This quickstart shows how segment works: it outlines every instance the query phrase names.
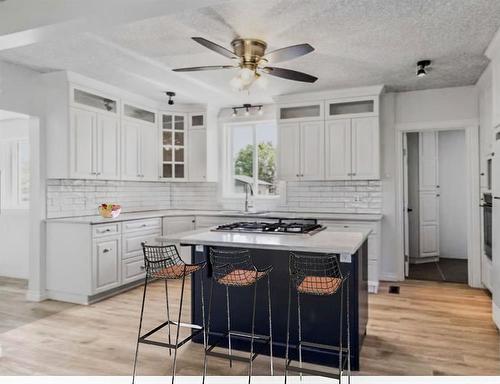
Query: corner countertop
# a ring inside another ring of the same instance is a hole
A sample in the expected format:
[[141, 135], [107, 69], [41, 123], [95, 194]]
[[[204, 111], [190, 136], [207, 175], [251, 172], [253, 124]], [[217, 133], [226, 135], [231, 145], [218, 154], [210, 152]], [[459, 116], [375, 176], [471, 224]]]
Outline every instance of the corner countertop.
[[168, 217], [193, 216], [207, 216], [230, 217], [255, 218], [263, 220], [273, 218], [315, 218], [321, 220], [360, 221], [381, 221], [384, 215], [378, 214], [335, 213], [317, 212], [279, 211], [271, 211], [252, 213], [246, 213], [234, 210], [180, 210], [172, 209], [170, 210], [157, 210], [123, 213], [115, 219], [104, 218], [98, 215], [92, 216], [79, 216], [64, 218], [47, 219], [46, 223], [66, 223], [95, 225], [100, 224], [104, 224], [134, 220], [139, 220], [151, 218]]
[[304, 234], [284, 234], [250, 233], [219, 232], [205, 229], [202, 229], [158, 237], [157, 240], [161, 242], [179, 243], [185, 245], [197, 245], [230, 247], [279, 250], [320, 253], [355, 254], [356, 252], [366, 240], [371, 232], [371, 230], [360, 230], [326, 229], [312, 235]]

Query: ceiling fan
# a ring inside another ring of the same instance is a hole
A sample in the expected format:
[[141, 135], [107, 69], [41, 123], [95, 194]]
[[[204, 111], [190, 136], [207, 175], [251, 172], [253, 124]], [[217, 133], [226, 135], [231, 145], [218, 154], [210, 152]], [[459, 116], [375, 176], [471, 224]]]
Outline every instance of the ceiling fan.
[[240, 69], [239, 74], [231, 80], [231, 85], [235, 88], [242, 90], [247, 89], [257, 80], [260, 78], [262, 73], [290, 80], [310, 83], [314, 83], [318, 78], [314, 76], [301, 72], [283, 68], [268, 66], [268, 62], [276, 63], [296, 58], [307, 54], [315, 50], [310, 44], [299, 44], [279, 49], [266, 53], [267, 43], [261, 40], [255, 39], [234, 39], [231, 43], [233, 52], [215, 43], [201, 37], [192, 37], [193, 40], [207, 48], [212, 50], [230, 59], [239, 61], [233, 65], [219, 65], [181, 68], [173, 69], [176, 72], [187, 72], [226, 69]]

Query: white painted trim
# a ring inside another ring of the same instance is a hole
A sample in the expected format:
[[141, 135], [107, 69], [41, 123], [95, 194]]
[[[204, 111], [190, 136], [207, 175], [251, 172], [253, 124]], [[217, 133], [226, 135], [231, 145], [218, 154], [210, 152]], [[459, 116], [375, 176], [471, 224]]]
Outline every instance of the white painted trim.
[[313, 101], [334, 99], [351, 97], [374, 96], [380, 95], [384, 89], [384, 85], [375, 85], [377, 86], [362, 87], [343, 89], [338, 89], [314, 92], [300, 93], [274, 96], [273, 99], [276, 103], [292, 103], [297, 102], [299, 103]]
[[49, 299], [66, 302], [83, 305], [88, 305], [89, 303], [88, 296], [86, 295], [72, 294], [73, 293], [55, 291], [51, 290], [47, 290], [46, 297]]
[[399, 274], [391, 273], [381, 273], [379, 277], [379, 280], [382, 281], [397, 281], [404, 280], [400, 278]]
[[479, 132], [479, 127], [477, 119], [465, 119], [436, 122], [429, 122], [396, 124], [395, 138], [396, 154], [396, 173], [395, 177], [396, 185], [396, 226], [397, 230], [396, 235], [397, 248], [400, 255], [398, 265], [398, 280], [404, 280], [404, 262], [403, 205], [403, 162], [402, 139], [404, 133], [414, 131], [451, 130], [465, 130], [467, 187], [466, 196], [468, 202], [466, 211], [467, 219], [467, 230], [468, 282], [471, 287], [482, 288], [481, 277], [480, 211], [479, 154], [479, 146], [478, 142]]
[[370, 293], [377, 294], [379, 289], [379, 281], [368, 281], [368, 293]]
[[492, 301], [492, 317], [494, 322], [498, 329], [500, 329], [500, 307], [495, 304], [496, 303]]
[[30, 117], [29, 131], [30, 149], [30, 214], [29, 257], [29, 273], [28, 292], [26, 296], [27, 300], [40, 301], [45, 298], [45, 213], [45, 155], [45, 147], [41, 135], [40, 122], [38, 118]]
[[446, 130], [463, 129], [467, 127], [475, 126], [479, 125], [478, 119], [464, 119], [460, 120], [453, 120], [437, 122], [419, 122], [399, 123], [395, 125], [397, 131], [407, 132], [418, 131], [427, 131], [425, 130], [433, 131]]

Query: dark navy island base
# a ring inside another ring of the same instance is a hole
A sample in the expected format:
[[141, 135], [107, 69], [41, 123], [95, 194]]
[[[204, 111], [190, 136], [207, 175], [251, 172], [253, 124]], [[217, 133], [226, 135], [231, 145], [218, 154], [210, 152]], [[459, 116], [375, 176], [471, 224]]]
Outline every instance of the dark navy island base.
[[[352, 370], [359, 370], [360, 365], [359, 356], [365, 334], [368, 317], [367, 253], [367, 241], [365, 241], [355, 254], [350, 257], [350, 263], [345, 257], [341, 257], [341, 268], [343, 273], [350, 273], [350, 297], [351, 355]], [[288, 274], [289, 252], [280, 250], [251, 249], [252, 258], [258, 269], [272, 265], [271, 282], [273, 337], [273, 354], [277, 357], [285, 357], [288, 290]], [[315, 343], [338, 345], [338, 328], [340, 301], [340, 293], [333, 296], [315, 296], [301, 295], [302, 327], [303, 340]], [[248, 287], [230, 287], [231, 327], [234, 331], [250, 332], [253, 289]], [[210, 344], [227, 331], [226, 303], [225, 288], [215, 283], [214, 287], [210, 331]], [[267, 294], [267, 281], [260, 281], [257, 288], [256, 325], [255, 333], [265, 335], [269, 333]], [[336, 351], [319, 352], [303, 350], [303, 361], [334, 367], [338, 366], [338, 356]], [[192, 323], [202, 325], [200, 280], [192, 278]], [[297, 295], [292, 289], [291, 326], [290, 346], [297, 342]], [[209, 261], [209, 246], [192, 246], [193, 262]], [[206, 314], [208, 314], [208, 299], [212, 270], [209, 262], [203, 273]], [[250, 351], [249, 341], [232, 339], [232, 350]], [[260, 351], [257, 345], [257, 353], [270, 354], [268, 345]], [[290, 355], [293, 359], [298, 359], [297, 351], [291, 348]], [[198, 336], [193, 341], [203, 343], [203, 338]], [[227, 343], [221, 342], [221, 347], [227, 347]], [[236, 355], [243, 353], [235, 351]], [[346, 339], [342, 344], [346, 346]]]

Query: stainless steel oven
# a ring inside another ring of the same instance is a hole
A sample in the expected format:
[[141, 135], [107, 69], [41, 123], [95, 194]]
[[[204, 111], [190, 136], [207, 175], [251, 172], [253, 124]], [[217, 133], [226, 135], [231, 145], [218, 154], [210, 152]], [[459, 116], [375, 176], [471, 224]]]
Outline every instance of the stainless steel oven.
[[491, 260], [492, 258], [492, 197], [492, 193], [483, 193], [483, 202], [482, 206], [483, 210], [483, 246], [485, 255]]

